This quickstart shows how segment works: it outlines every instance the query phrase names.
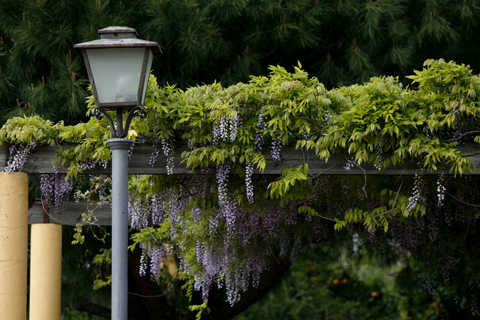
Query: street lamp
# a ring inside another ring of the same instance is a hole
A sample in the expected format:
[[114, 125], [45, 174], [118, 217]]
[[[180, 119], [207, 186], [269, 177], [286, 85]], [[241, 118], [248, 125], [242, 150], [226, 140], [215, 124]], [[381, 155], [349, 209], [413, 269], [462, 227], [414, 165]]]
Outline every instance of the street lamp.
[[[144, 115], [144, 103], [153, 55], [161, 53], [158, 43], [137, 39], [137, 33], [135, 29], [124, 27], [115, 26], [99, 30], [100, 39], [74, 45], [74, 47], [84, 58], [96, 105], [95, 113], [98, 117], [102, 113], [109, 122], [113, 138], [107, 141], [112, 151], [112, 291], [111, 318], [117, 320], [126, 320], [128, 316], [128, 174], [128, 151], [133, 141], [126, 138], [132, 118], [135, 114]], [[112, 119], [106, 111], [116, 111], [116, 128]], [[123, 120], [123, 111], [129, 111], [124, 127]]]

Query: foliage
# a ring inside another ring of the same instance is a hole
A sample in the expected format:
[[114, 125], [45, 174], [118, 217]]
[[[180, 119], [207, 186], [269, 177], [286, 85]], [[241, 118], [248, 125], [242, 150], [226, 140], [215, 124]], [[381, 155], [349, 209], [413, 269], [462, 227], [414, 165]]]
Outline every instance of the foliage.
[[[93, 264], [102, 266], [102, 264], [111, 265], [111, 249], [100, 249], [100, 252], [96, 255], [92, 261]], [[111, 276], [107, 277], [106, 281], [101, 278], [101, 274], [99, 274], [95, 280], [93, 284], [93, 289], [96, 290], [111, 284]]]
[[68, 320], [72, 319], [79, 320], [97, 320], [102, 318], [95, 316], [93, 316], [86, 312], [80, 312], [76, 310], [72, 309], [64, 309], [62, 313], [61, 319], [64, 320]]
[[[427, 60], [424, 68], [411, 78], [421, 86], [416, 91], [405, 87], [394, 77], [373, 77], [369, 83], [328, 90], [298, 66], [292, 74], [280, 66], [272, 67], [270, 76], [252, 77], [250, 81], [224, 88], [218, 83], [194, 87], [184, 91], [173, 86], [159, 87], [151, 74], [146, 103], [147, 119], [134, 118], [129, 135], [136, 143], [161, 144], [167, 159], [176, 145], [188, 145], [181, 158], [193, 169], [192, 175], [130, 176], [129, 214], [134, 232], [132, 250], [138, 245], [142, 249], [140, 274], [145, 276], [149, 268], [152, 281], [162, 281], [167, 257], [175, 253], [180, 263], [179, 280], [193, 282], [193, 291], [201, 291], [204, 303], [215, 285], [225, 288], [227, 302], [233, 306], [240, 301], [242, 292], [259, 286], [262, 273], [280, 259], [293, 260], [304, 245], [334, 236], [340, 237], [357, 229], [362, 231], [362, 238], [385, 247], [385, 240], [379, 235], [389, 230], [401, 256], [406, 252], [438, 252], [439, 259], [425, 258], [425, 281], [427, 290], [434, 291], [435, 281], [431, 272], [435, 265], [444, 265], [446, 274], [461, 269], [474, 287], [478, 276], [472, 263], [458, 264], [464, 260], [462, 252], [474, 250], [473, 242], [455, 242], [459, 237], [472, 238], [470, 224], [476, 221], [476, 208], [469, 205], [472, 194], [462, 186], [448, 187], [447, 182], [454, 178], [445, 175], [448, 165], [452, 173], [460, 175], [476, 169], [455, 147], [460, 143], [476, 142], [478, 130], [478, 78], [468, 67], [451, 62]], [[106, 140], [111, 137], [105, 119], [71, 126], [46, 122], [38, 118], [12, 118], [0, 131], [0, 141], [21, 145], [31, 142], [32, 137], [47, 137], [37, 144], [76, 143], [70, 149], [59, 147], [57, 160], [60, 166], [70, 159], [70, 178], [95, 165], [103, 165], [111, 158]], [[382, 171], [391, 164], [418, 163], [418, 174], [412, 179], [402, 176], [394, 178], [339, 177], [311, 176], [307, 160], [283, 170], [280, 176], [262, 174], [271, 158], [274, 166], [282, 163], [282, 148], [287, 146], [314, 150], [317, 156], [327, 161], [332, 154], [344, 154], [349, 160], [348, 164], [361, 167], [369, 164]], [[454, 209], [444, 200], [447, 192], [455, 199], [470, 199]], [[453, 228], [449, 219], [439, 223], [440, 215], [447, 216], [450, 209], [460, 217]], [[435, 243], [441, 228], [445, 242], [435, 251], [427, 243]], [[426, 179], [425, 174], [433, 171], [439, 174], [438, 180]], [[96, 179], [86, 192], [101, 189]], [[193, 311], [208, 310], [201, 302]], [[418, 226], [418, 222], [428, 226], [428, 232]], [[152, 219], [154, 227], [146, 227], [148, 219]], [[20, 130], [17, 124], [29, 123]]]
[[239, 320], [254, 319], [417, 319], [474, 318], [468, 315], [469, 311], [464, 302], [454, 299], [454, 293], [443, 287], [434, 295], [425, 295], [421, 280], [412, 271], [419, 268], [413, 258], [401, 263], [393, 261], [393, 265], [379, 265], [377, 257], [371, 256], [366, 247], [361, 245], [353, 252], [352, 242], [342, 240], [338, 243], [323, 243], [309, 246], [296, 260], [289, 271], [266, 297], [233, 319]]
[[[100, 305], [105, 308], [110, 304], [110, 288], [103, 288], [99, 290], [92, 290], [92, 286], [98, 274], [104, 274], [109, 272], [109, 265], [95, 265], [92, 262], [98, 252], [103, 249], [107, 250], [111, 247], [110, 238], [105, 243], [100, 241], [86, 241], [81, 245], [71, 245], [73, 236], [76, 232], [74, 226], [69, 226], [65, 225], [63, 228], [62, 258], [73, 263], [62, 263], [62, 316], [66, 319], [100, 319], [100, 317], [93, 316], [91, 313], [74, 311], [77, 310], [86, 311], [83, 305], [83, 301], [89, 301], [96, 305]], [[92, 229], [84, 228], [83, 233], [87, 239], [93, 238]]]
[[113, 25], [127, 25], [137, 29], [141, 38], [157, 41], [165, 53], [154, 61], [154, 73], [162, 85], [175, 83], [182, 89], [202, 83], [218, 82], [225, 86], [248, 81], [251, 75], [268, 75], [270, 65], [294, 66], [299, 60], [309, 73], [319, 78], [328, 88], [368, 81], [370, 77], [385, 74], [399, 76], [402, 83], [406, 82], [405, 75], [420, 67], [424, 59], [441, 58], [469, 64], [477, 71], [479, 47], [473, 40], [479, 32], [479, 9], [475, 1], [408, 1], [400, 0], [376, 1], [342, 0], [312, 1], [304, 0], [288, 2], [235, 0], [228, 3], [222, 0], [203, 1], [143, 0], [112, 0], [84, 1], [73, 4], [65, 0], [60, 0], [54, 3], [39, 0], [14, 3], [8, 0], [1, 0], [0, 5], [0, 103], [2, 123], [13, 116], [38, 115], [55, 122], [63, 120], [68, 124], [76, 124], [79, 118], [85, 120], [85, 100], [88, 81], [81, 57], [72, 50], [73, 44], [98, 38], [97, 30]]
[[196, 319], [199, 320], [200, 320], [203, 313], [207, 313], [207, 315], [210, 311], [211, 310], [207, 307], [208, 303], [208, 299], [207, 299], [200, 305], [192, 305], [187, 308], [191, 311], [197, 312]]

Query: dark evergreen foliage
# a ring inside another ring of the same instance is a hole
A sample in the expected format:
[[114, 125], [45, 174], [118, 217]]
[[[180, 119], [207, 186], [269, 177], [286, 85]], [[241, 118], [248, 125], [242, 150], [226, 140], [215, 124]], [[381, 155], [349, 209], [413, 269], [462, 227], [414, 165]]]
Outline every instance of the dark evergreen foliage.
[[164, 54], [156, 59], [153, 72], [161, 83], [175, 84], [182, 88], [215, 81], [228, 85], [248, 80], [250, 75], [267, 74], [269, 65], [281, 65], [289, 69], [300, 61], [304, 69], [330, 87], [366, 81], [372, 76], [383, 74], [403, 76], [421, 68], [422, 61], [431, 58], [441, 58], [471, 65], [474, 71], [478, 71], [480, 5], [474, 0], [457, 1], [353, 0], [228, 1], [220, 0], [205, 1], [197, 0], [138, 0], [47, 1], [43, 0], [14, 2], [7, 0], [0, 0], [0, 95], [1, 121], [23, 114], [38, 114], [55, 121], [62, 120], [72, 124], [85, 117], [85, 100], [88, 82], [81, 57], [73, 50], [73, 44], [97, 38], [96, 30], [112, 25], [126, 25], [136, 28], [142, 38], [158, 41], [163, 49]]

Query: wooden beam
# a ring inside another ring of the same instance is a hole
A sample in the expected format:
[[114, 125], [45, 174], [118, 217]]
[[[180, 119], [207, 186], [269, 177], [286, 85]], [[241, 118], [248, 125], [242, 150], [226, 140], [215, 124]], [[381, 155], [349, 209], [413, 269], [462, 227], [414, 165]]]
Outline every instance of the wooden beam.
[[[306, 152], [289, 147], [285, 147], [281, 153], [284, 159], [282, 163], [278, 165], [274, 164], [268, 151], [264, 153], [267, 161], [266, 169], [262, 174], [280, 174], [284, 168], [292, 167], [296, 167], [305, 162], [309, 163], [309, 173], [313, 175], [323, 174], [330, 175], [397, 175], [401, 174], [406, 175], [414, 175], [418, 165], [414, 163], [403, 164], [395, 166], [391, 165], [385, 170], [381, 171], [377, 170], [371, 165], [365, 165], [360, 168], [355, 166], [348, 170], [344, 169], [348, 159], [352, 159], [352, 155], [332, 155], [327, 162], [318, 158], [313, 151]], [[149, 163], [152, 154], [155, 150], [151, 145], [139, 145], [134, 147], [133, 157], [129, 164], [129, 174], [145, 174], [150, 175], [167, 174], [166, 165], [166, 159], [159, 146], [160, 155], [155, 165], [152, 167]], [[68, 173], [68, 163], [63, 167], [54, 167], [53, 162], [56, 152], [56, 147], [44, 146], [40, 146], [35, 149], [24, 166], [22, 171], [31, 174]], [[187, 149], [184, 147], [175, 149], [173, 174], [192, 174], [196, 173], [190, 168], [187, 168], [186, 161], [182, 163], [181, 154]], [[480, 147], [476, 145], [463, 145], [457, 148], [472, 161], [477, 168], [480, 164]], [[8, 160], [8, 148], [0, 147], [0, 170], [3, 170]], [[111, 174], [111, 168], [109, 165], [106, 169], [100, 168], [85, 171], [86, 174]], [[474, 173], [467, 172], [464, 174], [477, 174], [476, 170]], [[428, 172], [425, 174], [439, 174], [434, 172]], [[61, 145], [65, 148], [74, 145]], [[445, 173], [450, 172], [447, 167]], [[253, 173], [260, 173], [258, 170]]]
[[[314, 175], [318, 174], [333, 175], [413, 175], [417, 169], [416, 164], [412, 163], [405, 165], [391, 166], [383, 171], [379, 171], [371, 166], [353, 167], [349, 170], [344, 169], [349, 157], [345, 155], [334, 155], [326, 162], [319, 159], [311, 152], [305, 154], [300, 150], [296, 150], [292, 148], [285, 148], [282, 153], [284, 160], [279, 166], [274, 164], [269, 153], [264, 154], [268, 164], [263, 174], [280, 174], [282, 169], [289, 167], [295, 167], [306, 161], [309, 165], [309, 173]], [[29, 158], [23, 169], [26, 172], [38, 182], [40, 174], [53, 173], [66, 173], [68, 166], [63, 168], [55, 168], [52, 164], [55, 153], [55, 148], [42, 146], [37, 148]], [[133, 157], [129, 164], [129, 174], [166, 174], [166, 159], [162, 153], [154, 167], [149, 165], [149, 161], [154, 148], [144, 145], [135, 147]], [[48, 215], [51, 223], [73, 226], [81, 222], [81, 214], [88, 212], [86, 202], [75, 203], [70, 201], [66, 213], [61, 215]], [[103, 226], [111, 225], [111, 210], [110, 205], [106, 204], [102, 208], [96, 207], [93, 214], [98, 219], [96, 223]], [[473, 162], [476, 167], [480, 167], [480, 148], [475, 145], [465, 145], [457, 148]], [[29, 210], [28, 224], [42, 223], [44, 216], [41, 202], [36, 202]], [[192, 170], [186, 167], [185, 163], [181, 163], [181, 154], [185, 149], [176, 149], [174, 174], [194, 174]], [[84, 173], [111, 174], [111, 169], [109, 165], [106, 169], [101, 168], [90, 170]], [[6, 163], [7, 155], [4, 148], [0, 148], [0, 164]], [[438, 174], [430, 171], [425, 174]], [[474, 172], [465, 174], [478, 174]], [[89, 208], [95, 207], [95, 203]]]
[[[68, 204], [66, 213], [59, 215], [49, 214], [49, 222], [55, 224], [76, 226], [75, 225], [82, 222], [82, 213], [87, 213], [88, 211], [86, 202], [80, 202], [78, 203], [70, 201]], [[95, 208], [94, 214], [97, 219], [96, 224], [104, 226], [111, 225], [111, 208], [109, 204], [105, 204], [104, 206]], [[43, 208], [41, 202], [37, 200], [28, 211], [28, 224], [41, 223], [43, 222]], [[93, 209], [96, 205], [89, 206]]]

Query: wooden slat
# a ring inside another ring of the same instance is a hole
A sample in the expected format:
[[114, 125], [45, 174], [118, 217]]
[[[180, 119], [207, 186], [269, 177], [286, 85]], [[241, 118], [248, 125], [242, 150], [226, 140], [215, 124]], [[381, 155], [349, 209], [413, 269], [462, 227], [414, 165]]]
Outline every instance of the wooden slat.
[[[284, 161], [279, 165], [274, 164], [268, 151], [264, 154], [267, 161], [266, 169], [262, 174], [280, 174], [283, 169], [289, 167], [296, 167], [305, 162], [309, 163], [309, 173], [313, 175], [321, 174], [334, 175], [397, 175], [401, 174], [408, 175], [414, 175], [418, 166], [414, 163], [404, 164], [395, 166], [391, 165], [384, 171], [378, 171], [373, 166], [367, 165], [362, 166], [362, 168], [354, 167], [349, 170], [343, 169], [351, 155], [334, 155], [329, 158], [328, 162], [321, 160], [311, 151], [305, 153], [290, 147], [282, 149], [282, 154]], [[152, 146], [145, 145], [135, 146], [132, 159], [129, 163], [129, 174], [166, 174], [166, 159], [161, 150], [156, 164], [152, 167], [149, 163], [151, 156], [155, 149]], [[63, 167], [54, 167], [52, 163], [56, 152], [56, 147], [42, 146], [37, 148], [30, 156], [22, 171], [32, 174], [65, 173], [68, 171], [68, 163]], [[175, 150], [173, 174], [193, 174], [192, 168], [186, 168], [186, 161], [182, 163], [181, 155], [185, 148], [177, 148]], [[480, 164], [480, 146], [476, 145], [464, 145], [457, 148], [473, 162], [477, 168]], [[8, 154], [7, 148], [0, 146], [0, 171], [4, 168]], [[100, 168], [86, 171], [83, 173], [104, 174], [111, 174], [111, 169], [109, 165], [106, 169]], [[477, 174], [477, 172], [470, 173], [468, 172], [464, 174]], [[439, 174], [431, 172], [426, 174]], [[446, 168], [447, 174], [450, 170]]]
[[[406, 165], [392, 166], [383, 171], [379, 171], [371, 166], [363, 166], [362, 169], [354, 167], [349, 170], [343, 169], [347, 162], [348, 156], [338, 155], [333, 156], [326, 162], [317, 158], [313, 152], [304, 153], [300, 150], [296, 150], [292, 148], [286, 148], [281, 152], [284, 159], [283, 163], [279, 165], [274, 164], [269, 154], [265, 154], [267, 161], [267, 166], [263, 174], [280, 174], [282, 169], [289, 167], [295, 167], [305, 162], [309, 163], [309, 174], [342, 175], [401, 175], [413, 175], [417, 168], [416, 164], [412, 163]], [[52, 147], [39, 147], [30, 157], [23, 169], [38, 183], [39, 175], [47, 173], [66, 173], [68, 166], [63, 168], [55, 168], [52, 164], [56, 149]], [[147, 146], [135, 146], [133, 158], [129, 163], [129, 174], [166, 174], [166, 159], [161, 152], [156, 165], [151, 168], [149, 161], [154, 148]], [[70, 202], [66, 213], [58, 216], [50, 215], [50, 222], [65, 225], [75, 225], [81, 221], [81, 214], [88, 211], [85, 202], [76, 203]], [[480, 167], [480, 147], [476, 145], [459, 146], [459, 150], [471, 160], [476, 167]], [[95, 215], [98, 220], [97, 223], [104, 226], [111, 225], [111, 209], [108, 204], [100, 208], [95, 208]], [[29, 210], [29, 224], [43, 222], [43, 210], [40, 202], [36, 202]], [[182, 164], [180, 155], [185, 149], [176, 149], [174, 174], [192, 174], [193, 171]], [[4, 166], [8, 157], [7, 149], [0, 145], [0, 165]], [[111, 173], [111, 167], [106, 169], [100, 168], [85, 173], [107, 174]], [[478, 174], [474, 172], [465, 174]]]
[[[87, 212], [87, 204], [84, 202], [80, 202], [78, 203], [70, 201], [68, 204], [66, 213], [61, 215], [49, 215], [49, 222], [52, 223], [64, 225], [70, 225], [74, 226], [78, 223], [81, 223], [81, 214]], [[109, 204], [105, 204], [102, 208], [96, 208], [94, 212], [95, 217], [98, 219], [97, 224], [104, 226], [111, 225], [111, 208]], [[43, 210], [41, 202], [37, 202], [29, 209], [28, 214], [29, 215], [28, 222], [30, 224], [39, 223], [43, 223]]]
[[9, 152], [8, 150], [8, 146], [5, 144], [0, 144], [0, 168], [3, 172], [3, 169], [7, 164]]

